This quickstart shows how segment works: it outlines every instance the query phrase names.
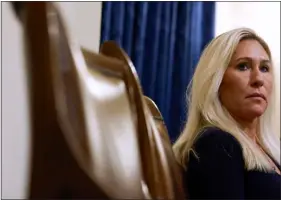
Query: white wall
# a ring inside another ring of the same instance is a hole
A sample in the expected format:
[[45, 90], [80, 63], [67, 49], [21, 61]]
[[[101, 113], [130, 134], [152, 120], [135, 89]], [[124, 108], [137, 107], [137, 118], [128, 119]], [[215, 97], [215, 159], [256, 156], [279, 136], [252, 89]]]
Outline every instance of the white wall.
[[280, 69], [280, 2], [216, 2], [216, 35], [218, 35], [229, 30], [240, 27], [247, 27], [251, 28], [257, 32], [268, 44], [272, 52], [273, 59], [275, 66], [275, 70], [277, 90], [277, 103], [276, 107], [277, 113], [277, 122], [279, 125], [278, 130], [279, 128], [278, 134], [280, 134]]
[[280, 2], [216, 2], [216, 26], [215, 30], [217, 35], [229, 30], [240, 27], [248, 27], [254, 29], [260, 36], [264, 38], [271, 48], [274, 59], [278, 62], [280, 61]]
[[2, 62], [3, 83], [2, 92], [2, 110], [3, 118], [2, 131], [2, 178], [2, 198], [23, 198], [22, 194], [24, 194], [25, 188], [23, 183], [26, 181], [28, 175], [27, 170], [29, 135], [29, 122], [28, 118], [27, 95], [26, 80], [24, 66], [22, 38], [21, 39], [22, 30], [19, 23], [14, 14], [11, 10], [10, 3], [4, 1], [2, 4]]
[[62, 13], [65, 18], [65, 21], [68, 25], [69, 30], [82, 46], [94, 51], [98, 51], [99, 47], [101, 19], [101, 2], [57, 2], [57, 4], [61, 10]]
[[[2, 90], [3, 115], [2, 134], [2, 160], [2, 197], [6, 199], [10, 198], [14, 198], [22, 199], [26, 197], [26, 186], [28, 175], [28, 165], [29, 136], [30, 130], [28, 117], [27, 96], [27, 91], [23, 52], [22, 29], [11, 8], [10, 3], [4, 1], [2, 4], [2, 52], [2, 71], [3, 75]], [[99, 47], [101, 12], [101, 2], [59, 2], [58, 5], [61, 10], [69, 29], [80, 44], [92, 50], [97, 51]]]
[[278, 78], [280, 79], [279, 74], [280, 76], [280, 2], [216, 2], [216, 28], [215, 26], [216, 35], [218, 35], [229, 30], [240, 27], [248, 27], [254, 29], [268, 44], [271, 50], [274, 61], [277, 66], [276, 67]]

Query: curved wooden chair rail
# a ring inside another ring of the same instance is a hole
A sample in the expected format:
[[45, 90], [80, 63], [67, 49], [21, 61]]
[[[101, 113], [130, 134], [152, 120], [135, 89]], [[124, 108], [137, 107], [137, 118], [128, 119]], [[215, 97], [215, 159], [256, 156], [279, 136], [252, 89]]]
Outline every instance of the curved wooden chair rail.
[[[174, 157], [170, 140], [166, 128], [163, 128], [163, 124], [156, 126], [156, 130], [152, 128], [156, 124], [155, 121], [149, 121], [147, 118], [152, 117], [151, 112], [162, 118], [162, 116], [155, 103], [147, 98], [144, 97], [141, 88], [135, 68], [132, 62], [124, 50], [119, 47], [114, 41], [108, 41], [103, 43], [100, 50], [101, 54], [121, 60], [125, 63], [131, 74], [132, 79], [130, 84], [134, 89], [138, 91], [134, 102], [139, 109], [137, 113], [139, 120], [139, 129], [140, 137], [144, 137], [140, 140], [140, 144], [142, 156], [142, 161], [144, 172], [144, 176], [153, 198], [178, 199], [184, 199], [185, 197], [183, 190], [180, 169]], [[151, 162], [154, 166], [147, 164]], [[147, 126], [148, 130], [144, 127]]]
[[[170, 140], [167, 129], [165, 125], [164, 120], [160, 111], [157, 106], [153, 100], [146, 96], [144, 96], [144, 100], [148, 107], [151, 113], [161, 135], [167, 142], [170, 142]], [[88, 67], [89, 67], [93, 66], [96, 61], [95, 56], [96, 58], [96, 54], [93, 52], [85, 48], [81, 47], [81, 50], [82, 52]], [[111, 57], [114, 59], [116, 59], [119, 61], [121, 61], [116, 58]]]
[[153, 116], [154, 120], [156, 124], [160, 134], [161, 134], [161, 136], [167, 143], [171, 143], [168, 133], [168, 131], [165, 125], [165, 123], [161, 113], [157, 106], [153, 100], [146, 96], [144, 96], [145, 102], [147, 105], [150, 111]]
[[[91, 179], [87, 170], [90, 164], [88, 140], [85, 128], [85, 122], [77, 76], [75, 70], [76, 63], [73, 58], [63, 26], [58, 12], [52, 3], [40, 2], [26, 2], [21, 13], [21, 19], [25, 37], [26, 57], [30, 86], [29, 90], [30, 96], [30, 103], [32, 123], [32, 147], [31, 151], [32, 157], [30, 171], [29, 195], [27, 198], [35, 199], [42, 198], [46, 199], [61, 198], [98, 198], [107, 199], [108, 195]], [[63, 52], [63, 55], [59, 55], [59, 52]], [[63, 62], [59, 57], [63, 56]]]
[[176, 161], [174, 155], [172, 148], [172, 146], [168, 133], [168, 131], [165, 125], [164, 120], [160, 111], [157, 106], [153, 100], [146, 96], [144, 97], [147, 104], [152, 114], [160, 134], [161, 134], [163, 141], [165, 150], [168, 157], [170, 170], [173, 177], [173, 184], [175, 188], [175, 192], [179, 192], [178, 193], [177, 199], [182, 199], [187, 194], [184, 194], [183, 187], [181, 168]]
[[[21, 12], [21, 18], [25, 37], [26, 57], [29, 80], [30, 103], [32, 123], [32, 141], [29, 192], [28, 198], [53, 199], [69, 198], [82, 199], [88, 198], [93, 199], [126, 199], [130, 198], [137, 199], [147, 198], [142, 182], [140, 161], [136, 133], [135, 122], [131, 116], [135, 107], [126, 101], [127, 96], [131, 98], [132, 94], [122, 90], [123, 85], [127, 87], [126, 67], [122, 61], [94, 53], [91, 58], [92, 64], [90, 72], [79, 46], [72, 45], [66, 31], [59, 12], [51, 2], [27, 2]], [[108, 107], [112, 108], [111, 102], [116, 109], [121, 106], [125, 108], [111, 116]], [[111, 121], [106, 118], [115, 116], [125, 128], [116, 126], [116, 120]], [[112, 88], [110, 90], [99, 90], [99, 86]], [[112, 90], [120, 96], [110, 96]], [[107, 129], [112, 126], [117, 129]], [[89, 135], [89, 129], [94, 131]], [[94, 114], [99, 117], [93, 118]], [[121, 135], [125, 138], [120, 140]], [[95, 90], [91, 86], [97, 87]]]

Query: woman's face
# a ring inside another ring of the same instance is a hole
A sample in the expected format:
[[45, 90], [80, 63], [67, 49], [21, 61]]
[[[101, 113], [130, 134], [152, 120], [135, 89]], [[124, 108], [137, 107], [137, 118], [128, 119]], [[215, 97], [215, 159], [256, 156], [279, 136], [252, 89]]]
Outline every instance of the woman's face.
[[221, 102], [235, 119], [251, 121], [260, 116], [264, 113], [267, 107], [272, 90], [273, 84], [272, 66], [269, 57], [263, 47], [258, 41], [251, 39], [247, 39], [240, 42], [223, 77], [219, 92]]

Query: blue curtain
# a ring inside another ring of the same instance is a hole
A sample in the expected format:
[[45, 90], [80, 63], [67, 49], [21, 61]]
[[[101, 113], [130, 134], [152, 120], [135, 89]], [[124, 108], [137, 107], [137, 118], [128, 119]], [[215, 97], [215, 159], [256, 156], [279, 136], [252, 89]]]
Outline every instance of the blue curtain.
[[163, 116], [168, 129], [171, 140], [174, 141], [182, 130], [186, 117], [187, 108], [186, 103], [186, 88], [190, 81], [201, 53], [204, 47], [214, 36], [214, 24], [215, 2], [102, 2], [102, 9], [101, 43], [108, 40], [114, 40], [125, 50], [132, 60], [138, 73], [145, 96], [146, 95], [153, 99], [158, 106]]

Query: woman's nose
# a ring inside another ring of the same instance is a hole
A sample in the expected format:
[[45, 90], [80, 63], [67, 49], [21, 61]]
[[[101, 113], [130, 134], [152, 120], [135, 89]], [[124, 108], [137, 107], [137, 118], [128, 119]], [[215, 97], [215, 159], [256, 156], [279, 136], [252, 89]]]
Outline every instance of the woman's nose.
[[259, 67], [255, 67], [251, 72], [251, 86], [254, 87], [259, 87], [263, 86], [264, 82], [263, 72], [261, 72]]

